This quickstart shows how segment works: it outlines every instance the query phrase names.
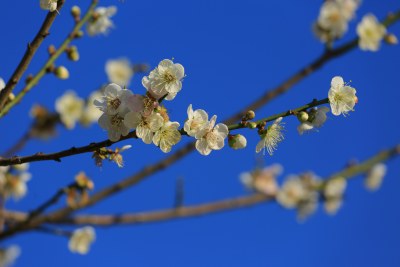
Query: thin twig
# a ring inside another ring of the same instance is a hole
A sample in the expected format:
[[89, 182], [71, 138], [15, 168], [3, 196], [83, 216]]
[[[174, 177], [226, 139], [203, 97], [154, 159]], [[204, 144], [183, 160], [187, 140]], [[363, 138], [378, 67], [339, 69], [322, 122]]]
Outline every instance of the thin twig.
[[[28, 43], [26, 51], [24, 55], [16, 69], [8, 81], [4, 89], [0, 93], [0, 110], [3, 111], [3, 107], [8, 99], [9, 95], [20, 80], [23, 75], [28, 67], [30, 63], [36, 52], [45, 38], [50, 34], [49, 31], [55, 19], [58, 14], [57, 12], [48, 12], [48, 13], [39, 31], [34, 38], [32, 42]], [[64, 4], [64, 0], [59, 0], [57, 4], [58, 11], [60, 10]]]
[[84, 25], [90, 18], [98, 2], [97, 0], [93, 0], [89, 8], [82, 19], [77, 23], [58, 49], [52, 54], [44, 65], [40, 70], [25, 86], [15, 97], [15, 98], [7, 103], [4, 108], [0, 110], [0, 118], [9, 112], [10, 109], [20, 102], [23, 97], [35, 86], [36, 86], [43, 76], [47, 73], [47, 69], [54, 64], [54, 63], [59, 57], [67, 49], [69, 44], [76, 38], [76, 35]]

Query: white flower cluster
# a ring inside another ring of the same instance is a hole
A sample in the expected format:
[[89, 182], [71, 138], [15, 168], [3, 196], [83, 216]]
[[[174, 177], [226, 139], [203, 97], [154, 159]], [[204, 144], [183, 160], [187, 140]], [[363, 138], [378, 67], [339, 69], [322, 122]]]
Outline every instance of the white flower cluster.
[[30, 165], [26, 163], [19, 165], [15, 165], [10, 168], [9, 166], [0, 167], [0, 190], [2, 194], [6, 199], [10, 197], [14, 197], [14, 200], [18, 200], [25, 196], [28, 190], [26, 183], [31, 179], [31, 174], [27, 171]]
[[99, 98], [101, 95], [101, 93], [97, 91], [93, 92], [86, 101], [78, 96], [76, 94], [73, 90], [68, 90], [60, 97], [56, 100], [55, 104], [55, 108], [60, 117], [61, 122], [64, 124], [67, 129], [73, 129], [78, 121], [84, 126], [88, 126], [97, 121], [100, 117], [101, 113], [96, 107], [93, 103], [95, 99]]
[[331, 42], [343, 36], [347, 32], [348, 28], [348, 24], [350, 20], [354, 18], [355, 13], [358, 8], [360, 4], [360, 0], [330, 0], [324, 2], [320, 10], [319, 16], [317, 21], [313, 27], [314, 32], [319, 39], [323, 42]]
[[114, 24], [111, 19], [116, 13], [117, 11], [117, 7], [115, 6], [111, 6], [107, 7], [97, 7], [94, 12], [90, 20], [88, 21], [87, 26], [87, 31], [89, 36], [92, 36], [104, 34], [104, 35], [108, 34], [109, 30], [114, 27]]
[[80, 228], [74, 231], [71, 236], [69, 241], [68, 246], [71, 252], [74, 252], [83, 255], [88, 253], [90, 249], [91, 244], [95, 241], [96, 237], [94, 228], [89, 226], [85, 226], [87, 227]]

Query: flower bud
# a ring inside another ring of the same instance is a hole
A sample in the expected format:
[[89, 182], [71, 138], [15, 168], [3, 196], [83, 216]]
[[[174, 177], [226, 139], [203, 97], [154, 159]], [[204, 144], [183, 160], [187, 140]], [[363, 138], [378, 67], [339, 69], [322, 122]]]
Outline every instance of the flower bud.
[[257, 128], [257, 123], [253, 122], [249, 122], [247, 125], [248, 128], [253, 129]]
[[50, 45], [47, 50], [50, 56], [51, 56], [56, 53], [56, 49], [54, 45]]
[[81, 8], [80, 10], [79, 6], [76, 6], [76, 5], [72, 7], [71, 10], [71, 14], [75, 20], [79, 20], [81, 15]]
[[298, 120], [302, 123], [306, 122], [307, 120], [308, 122], [309, 117], [308, 113], [304, 111], [302, 111], [298, 113], [297, 116]]
[[247, 140], [246, 139], [243, 135], [239, 134], [235, 135], [230, 135], [228, 138], [228, 143], [230, 147], [236, 150], [245, 148], [247, 144]]
[[78, 50], [76, 46], [72, 46], [66, 51], [68, 59], [70, 59], [72, 61], [78, 61], [80, 57]]
[[79, 31], [75, 33], [74, 38], [78, 39], [79, 38], [83, 37], [84, 36], [84, 32], [83, 31]]
[[69, 77], [69, 73], [68, 69], [63, 66], [58, 66], [60, 67], [57, 67], [54, 71], [55, 76], [61, 79], [68, 79]]
[[398, 44], [398, 40], [396, 36], [393, 34], [387, 34], [384, 38], [384, 39], [387, 44], [394, 45]]
[[255, 118], [255, 112], [253, 110], [249, 110], [249, 112], [248, 110], [243, 118], [243, 121], [246, 121], [251, 120]]

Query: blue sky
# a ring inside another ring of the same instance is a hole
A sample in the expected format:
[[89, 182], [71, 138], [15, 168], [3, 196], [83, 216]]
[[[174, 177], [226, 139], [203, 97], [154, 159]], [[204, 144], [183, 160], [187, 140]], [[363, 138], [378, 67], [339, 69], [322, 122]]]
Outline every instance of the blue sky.
[[[141, 1], [126, 0], [122, 3], [116, 1], [101, 1], [101, 5], [117, 5], [118, 12], [114, 19], [116, 27], [107, 37], [84, 38], [76, 42], [81, 55], [79, 63], [71, 63], [63, 56], [56, 62], [68, 67], [71, 78], [62, 82], [53, 77], [45, 77], [8, 116], [0, 120], [1, 136], [0, 151], [5, 150], [23, 134], [31, 121], [27, 111], [36, 102], [53, 109], [56, 98], [68, 89], [73, 89], [83, 98], [107, 80], [103, 65], [110, 58], [128, 57], [134, 63], [146, 62], [154, 68], [163, 58], [172, 58], [184, 65], [186, 73], [183, 89], [175, 100], [167, 103], [172, 119], [184, 122], [188, 104], [215, 114], [222, 120], [256, 99], [266, 90], [274, 87], [322, 53], [323, 47], [311, 32], [311, 24], [317, 17], [321, 1], [210, 1], [157, 0]], [[381, 189], [373, 194], [363, 188], [362, 179], [351, 181], [347, 190], [343, 209], [334, 217], [326, 215], [321, 209], [304, 223], [297, 223], [294, 212], [283, 209], [275, 204], [265, 204], [247, 209], [197, 218], [145, 225], [97, 229], [97, 239], [88, 255], [81, 256], [69, 253], [66, 238], [32, 232], [9, 240], [5, 244], [19, 244], [23, 253], [16, 266], [123, 266], [378, 266], [400, 266], [400, 212], [397, 202], [400, 170], [399, 159], [388, 163], [389, 172]], [[326, 98], [332, 77], [339, 75], [356, 88], [359, 101], [355, 112], [346, 118], [329, 115], [329, 121], [317, 132], [301, 136], [296, 133], [297, 119], [286, 118], [285, 140], [273, 157], [264, 156], [265, 164], [281, 163], [287, 174], [311, 170], [323, 177], [344, 167], [348, 160], [356, 158], [362, 160], [399, 142], [400, 131], [396, 110], [400, 94], [398, 84], [400, 47], [384, 45], [378, 53], [363, 52], [357, 49], [329, 64], [297, 85], [289, 92], [256, 112], [260, 118], [307, 103], [314, 98]], [[254, 150], [258, 138], [255, 132], [243, 131], [248, 140], [248, 147], [240, 152], [227, 148], [204, 157], [195, 152], [166, 170], [82, 213], [118, 213], [168, 208], [173, 205], [175, 180], [180, 177], [185, 178], [185, 204], [194, 204], [247, 194], [238, 180], [239, 173], [253, 169], [257, 160]], [[14, 209], [29, 210], [42, 202], [59, 188], [71, 182], [75, 174], [83, 169], [92, 177], [98, 190], [115, 182], [166, 156], [158, 148], [135, 141], [126, 141], [122, 144], [132, 144], [133, 148], [125, 153], [126, 166], [122, 170], [107, 162], [101, 170], [95, 167], [89, 154], [64, 159], [62, 163], [40, 162], [30, 165], [33, 177], [29, 184], [29, 195], [17, 203], [9, 202], [7, 206]], [[11, 75], [28, 42], [34, 36], [46, 14], [35, 0], [22, 6], [19, 1], [8, 1], [2, 5], [3, 14], [0, 18], [3, 36], [0, 53], [0, 76], [6, 79]], [[59, 127], [58, 136], [46, 142], [34, 140], [19, 154], [28, 155], [39, 151], [50, 152], [105, 139], [107, 135], [97, 124], [88, 129], [78, 127], [71, 132]], [[68, 10], [77, 2], [84, 10], [90, 1], [68, 1], [27, 72], [38, 71], [47, 57], [45, 48], [51, 44], [59, 45], [73, 25]], [[379, 18], [400, 8], [397, 0], [380, 1], [364, 0], [343, 41], [354, 38], [356, 24], [365, 13], [372, 12]], [[130, 84], [134, 92], [143, 93], [140, 74]], [[391, 32], [400, 35], [400, 23], [391, 28]], [[185, 137], [181, 145], [189, 140]], [[62, 200], [56, 207], [64, 205]]]

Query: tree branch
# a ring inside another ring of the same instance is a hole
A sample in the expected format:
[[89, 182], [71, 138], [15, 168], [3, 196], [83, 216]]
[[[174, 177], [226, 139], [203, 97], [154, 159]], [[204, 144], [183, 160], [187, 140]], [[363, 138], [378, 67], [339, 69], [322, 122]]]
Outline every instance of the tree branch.
[[[36, 35], [31, 43], [28, 43], [26, 51], [24, 55], [16, 69], [8, 81], [4, 89], [0, 93], [0, 111], [3, 112], [3, 108], [10, 94], [19, 81], [29, 65], [37, 50], [40, 46], [44, 39], [50, 34], [49, 31], [55, 19], [58, 14], [57, 12], [48, 12], [48, 13], [39, 31]], [[65, 0], [59, 0], [57, 4], [58, 10], [60, 10], [64, 4]]]
[[[0, 118], [4, 116], [8, 113], [10, 109], [20, 102], [23, 97], [35, 86], [36, 86], [41, 79], [46, 73], [48, 68], [54, 64], [54, 63], [59, 57], [67, 49], [69, 44], [76, 38], [76, 35], [87, 21], [91, 18], [92, 13], [98, 2], [98, 0], [93, 0], [89, 8], [83, 18], [76, 24], [71, 32], [63, 42], [59, 48], [50, 57], [44, 65], [40, 70], [26, 85], [15, 97], [14, 99], [5, 104], [4, 108], [0, 110]], [[57, 12], [51, 12], [50, 15]], [[1, 102], [0, 102], [0, 106], [2, 107]], [[0, 95], [0, 100], [1, 100], [1, 93]], [[5, 89], [1, 92], [5, 91]]]

